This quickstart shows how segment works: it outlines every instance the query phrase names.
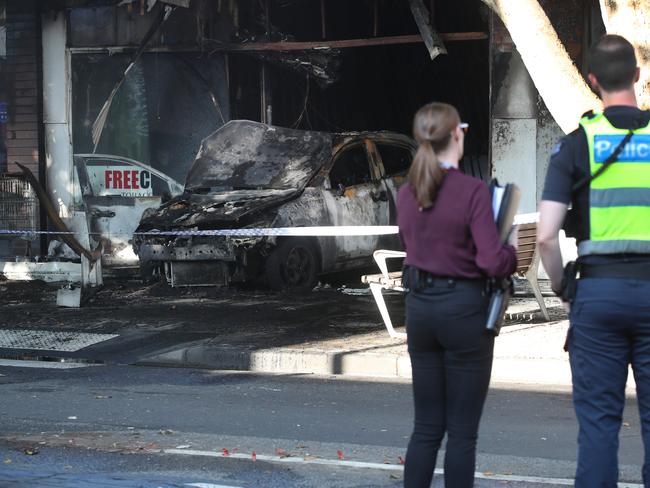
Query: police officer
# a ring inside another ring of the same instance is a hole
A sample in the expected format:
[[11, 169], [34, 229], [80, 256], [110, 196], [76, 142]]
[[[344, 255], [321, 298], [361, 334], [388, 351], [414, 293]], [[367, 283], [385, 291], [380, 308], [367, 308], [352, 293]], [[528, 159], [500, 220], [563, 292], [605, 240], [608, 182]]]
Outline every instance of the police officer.
[[560, 294], [563, 281], [562, 261], [558, 235], [566, 216], [568, 205], [572, 203], [571, 213], [577, 215], [578, 267], [580, 271], [575, 296], [569, 306], [570, 326], [567, 339], [573, 382], [573, 401], [579, 425], [578, 444], [579, 448], [575, 487], [583, 488], [615, 488], [618, 480], [618, 436], [622, 421], [628, 365], [632, 365], [637, 386], [637, 393], [645, 452], [643, 471], [644, 487], [650, 487], [650, 114], [638, 108], [634, 86], [640, 77], [633, 46], [621, 36], [606, 35], [592, 47], [589, 58], [589, 80], [603, 101], [604, 113], [585, 113], [578, 129], [564, 138], [552, 154], [541, 204], [538, 242], [543, 263], [550, 277], [553, 290]]

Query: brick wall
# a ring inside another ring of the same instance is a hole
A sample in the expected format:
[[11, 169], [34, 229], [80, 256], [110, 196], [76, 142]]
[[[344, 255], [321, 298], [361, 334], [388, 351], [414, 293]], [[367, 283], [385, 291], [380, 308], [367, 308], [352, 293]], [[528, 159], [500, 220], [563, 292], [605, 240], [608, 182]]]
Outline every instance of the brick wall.
[[43, 170], [39, 163], [42, 138], [41, 109], [41, 76], [42, 76], [40, 24], [35, 0], [7, 1], [7, 68], [8, 106], [9, 118], [7, 126], [7, 154], [8, 168], [10, 172], [19, 170], [13, 163], [18, 162], [30, 168], [35, 175], [40, 178]]

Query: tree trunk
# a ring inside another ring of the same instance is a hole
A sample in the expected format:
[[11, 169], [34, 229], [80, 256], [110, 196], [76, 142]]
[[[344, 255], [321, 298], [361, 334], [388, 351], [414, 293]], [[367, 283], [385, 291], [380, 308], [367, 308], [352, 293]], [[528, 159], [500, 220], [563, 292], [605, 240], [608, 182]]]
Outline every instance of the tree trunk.
[[[582, 114], [591, 109], [598, 110], [602, 108], [600, 100], [589, 88], [567, 52], [541, 6], [537, 0], [481, 0], [486, 4], [498, 15], [508, 30], [525, 64], [538, 91], [555, 120], [566, 134], [576, 128]], [[617, 0], [630, 3], [636, 0]], [[612, 4], [615, 0], [601, 0]]]
[[631, 42], [636, 48], [638, 63], [641, 68], [641, 78], [636, 87], [636, 91], [639, 103], [642, 108], [650, 109], [650, 0], [600, 0], [601, 11], [606, 29], [609, 34], [618, 34], [623, 36]]

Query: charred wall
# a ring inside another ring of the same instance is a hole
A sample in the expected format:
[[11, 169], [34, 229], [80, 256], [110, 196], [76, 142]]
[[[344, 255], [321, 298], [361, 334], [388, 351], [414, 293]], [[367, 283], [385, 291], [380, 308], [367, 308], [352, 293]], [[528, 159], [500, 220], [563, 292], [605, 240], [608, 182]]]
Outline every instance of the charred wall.
[[[489, 26], [487, 9], [477, 0], [427, 1], [433, 26], [442, 35], [455, 33], [444, 41], [449, 54], [430, 59], [407, 1], [379, 0], [287, 0], [191, 1], [191, 8], [177, 8], [151, 43], [116, 95], [101, 138], [95, 149], [89, 129], [161, 5], [157, 3], [152, 12], [141, 11], [139, 2], [118, 5], [109, 1], [58, 0], [68, 17], [68, 42], [71, 55], [72, 128], [74, 153], [92, 152], [117, 154], [145, 162], [182, 181], [201, 140], [229, 119], [268, 121], [281, 126], [338, 132], [356, 130], [393, 130], [410, 135], [413, 114], [422, 105], [433, 100], [453, 103], [470, 126], [464, 163], [467, 170], [480, 177], [487, 177], [490, 127]], [[279, 50], [275, 43], [305, 43], [305, 49]], [[327, 47], [311, 45], [323, 41]]]
[[[234, 117], [261, 120], [264, 114], [260, 102], [264, 85], [261, 72], [262, 62], [268, 65], [268, 98], [272, 107], [272, 123], [283, 126], [332, 131], [367, 130], [392, 130], [410, 135], [413, 114], [423, 104], [436, 100], [454, 104], [471, 127], [467, 143], [466, 167], [477, 176], [487, 176], [487, 156], [489, 149], [489, 71], [488, 14], [479, 2], [464, 0], [456, 2], [426, 2], [431, 9], [433, 24], [439, 33], [485, 33], [485, 38], [466, 41], [445, 41], [449, 53], [432, 60], [422, 42], [392, 43], [396, 36], [418, 36], [419, 32], [408, 2], [327, 0], [269, 1], [268, 23], [259, 2], [241, 2], [238, 27], [239, 39], [251, 42], [276, 41], [335, 43], [342, 40], [368, 41], [367, 46], [312, 50], [308, 52], [283, 53], [284, 59], [293, 57], [326, 69], [327, 77], [310, 76], [267, 53], [230, 53], [231, 105]], [[386, 39], [385, 44], [370, 45], [378, 39]]]
[[140, 2], [122, 5], [78, 6], [67, 10], [69, 31], [68, 37], [71, 56], [72, 126], [74, 152], [113, 154], [126, 157], [148, 164], [182, 183], [195, 156], [201, 141], [231, 118], [229, 102], [226, 56], [222, 53], [213, 53], [202, 43], [227, 38], [233, 26], [227, 2], [209, 2], [204, 0], [191, 2], [191, 8], [176, 8], [149, 42], [143, 55], [125, 78], [113, 100], [102, 135], [95, 148], [91, 128], [101, 108], [129, 65], [136, 49], [142, 41], [163, 7], [159, 3], [149, 12], [140, 9]]

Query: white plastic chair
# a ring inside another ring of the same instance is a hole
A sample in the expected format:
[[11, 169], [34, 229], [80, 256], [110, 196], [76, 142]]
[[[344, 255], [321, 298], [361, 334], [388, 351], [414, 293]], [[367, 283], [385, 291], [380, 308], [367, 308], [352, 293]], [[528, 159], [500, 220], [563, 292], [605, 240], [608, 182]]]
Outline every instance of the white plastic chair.
[[370, 280], [366, 277], [368, 283], [381, 315], [390, 337], [395, 338], [406, 338], [406, 333], [397, 332], [392, 323], [382, 292], [383, 289], [403, 291], [401, 272], [399, 277], [391, 277], [388, 271], [386, 260], [393, 258], [404, 258], [407, 254], [401, 251], [381, 250], [377, 250], [372, 254], [382, 274], [383, 279], [375, 280]]

